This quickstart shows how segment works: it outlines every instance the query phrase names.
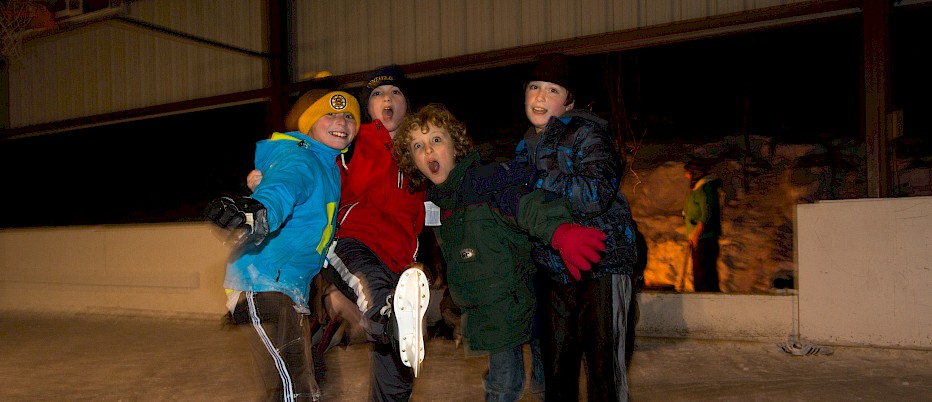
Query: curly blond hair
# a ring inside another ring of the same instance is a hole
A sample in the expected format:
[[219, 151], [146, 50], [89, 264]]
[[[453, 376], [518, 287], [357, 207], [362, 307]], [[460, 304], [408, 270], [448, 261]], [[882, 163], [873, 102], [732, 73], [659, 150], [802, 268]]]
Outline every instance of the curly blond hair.
[[403, 174], [407, 176], [412, 188], [416, 190], [424, 188], [428, 181], [425, 175], [418, 170], [413, 159], [410, 148], [413, 133], [416, 129], [423, 133], [427, 133], [429, 124], [448, 131], [454, 144], [454, 154], [457, 161], [462, 157], [472, 152], [474, 148], [472, 140], [466, 132], [465, 124], [458, 120], [443, 104], [433, 103], [424, 106], [415, 113], [407, 114], [402, 121], [393, 139], [393, 155], [397, 165]]

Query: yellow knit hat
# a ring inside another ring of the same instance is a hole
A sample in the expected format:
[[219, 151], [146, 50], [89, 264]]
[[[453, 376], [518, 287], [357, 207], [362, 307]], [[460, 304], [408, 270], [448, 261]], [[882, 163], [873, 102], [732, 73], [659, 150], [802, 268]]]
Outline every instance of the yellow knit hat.
[[314, 89], [302, 96], [302, 99], [313, 100], [313, 102], [300, 116], [298, 120], [298, 131], [304, 134], [307, 134], [315, 122], [322, 116], [329, 113], [350, 113], [355, 120], [357, 133], [360, 126], [360, 107], [356, 98], [348, 93], [341, 91], [330, 91], [323, 89]]

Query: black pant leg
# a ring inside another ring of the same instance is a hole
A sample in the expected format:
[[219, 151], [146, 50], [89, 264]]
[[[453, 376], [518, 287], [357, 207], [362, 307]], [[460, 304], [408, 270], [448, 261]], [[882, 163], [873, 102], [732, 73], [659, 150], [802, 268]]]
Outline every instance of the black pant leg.
[[582, 355], [578, 337], [580, 326], [577, 299], [578, 289], [575, 283], [565, 284], [546, 279], [540, 282], [540, 310], [541, 352], [544, 369], [546, 399], [552, 401], [578, 401], [580, 367]]

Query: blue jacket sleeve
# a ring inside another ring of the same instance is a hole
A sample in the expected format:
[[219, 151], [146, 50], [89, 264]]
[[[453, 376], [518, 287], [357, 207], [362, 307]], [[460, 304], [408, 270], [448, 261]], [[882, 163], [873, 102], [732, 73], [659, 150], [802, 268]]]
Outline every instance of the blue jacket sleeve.
[[602, 126], [595, 124], [577, 124], [577, 119], [573, 119], [568, 128], [574, 131], [559, 143], [556, 151], [541, 157], [553, 159], [545, 163], [551, 167], [542, 175], [538, 186], [561, 194], [569, 200], [575, 212], [583, 217], [600, 214], [610, 207], [620, 187], [624, 164], [608, 131]]
[[256, 189], [252, 196], [264, 205], [267, 210], [270, 232], [277, 230], [293, 213], [295, 206], [306, 201], [309, 195], [308, 189], [313, 188], [312, 168], [306, 158], [300, 158], [294, 153], [289, 153], [275, 161], [261, 164], [257, 158], [256, 168], [263, 171], [263, 178], [260, 184]]

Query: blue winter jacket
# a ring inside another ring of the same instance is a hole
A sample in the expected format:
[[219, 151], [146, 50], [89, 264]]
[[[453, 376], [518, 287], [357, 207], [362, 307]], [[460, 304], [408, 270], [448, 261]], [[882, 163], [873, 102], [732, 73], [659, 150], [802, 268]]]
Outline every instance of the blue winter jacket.
[[[539, 134], [531, 127], [516, 148], [516, 161], [529, 164], [537, 168], [540, 176], [535, 186], [561, 195], [571, 202], [574, 222], [602, 230], [607, 236], [605, 254], [600, 263], [593, 266], [589, 272], [582, 272], [583, 279], [588, 277], [597, 278], [612, 274], [633, 274], [637, 256], [632, 215], [626, 199], [620, 190], [625, 165], [606, 126], [606, 121], [585, 110], [571, 110], [559, 118], [553, 117]], [[558, 252], [545, 244], [536, 241], [533, 254], [536, 263], [550, 268], [552, 279], [567, 284], [570, 279], [563, 261]]]
[[259, 246], [249, 244], [233, 252], [228, 263], [224, 284], [227, 289], [260, 292], [280, 292], [291, 297], [297, 307], [307, 308], [311, 280], [320, 270], [334, 232], [335, 214], [340, 198], [340, 177], [335, 159], [341, 151], [330, 148], [297, 131], [283, 134], [275, 132], [270, 139], [258, 141], [255, 159], [255, 168], [263, 172], [263, 179], [251, 197], [262, 203], [267, 209], [270, 233]]

